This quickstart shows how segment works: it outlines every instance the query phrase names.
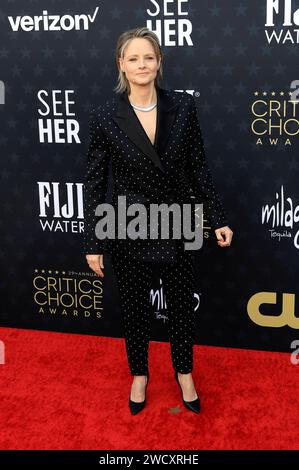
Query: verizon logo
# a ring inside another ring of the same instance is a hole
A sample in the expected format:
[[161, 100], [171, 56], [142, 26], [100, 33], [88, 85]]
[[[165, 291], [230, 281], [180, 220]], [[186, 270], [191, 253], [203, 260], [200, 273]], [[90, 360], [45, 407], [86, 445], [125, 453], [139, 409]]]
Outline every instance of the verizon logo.
[[30, 31], [62, 31], [60, 30], [69, 31], [74, 29], [77, 30], [82, 30], [80, 29], [88, 30], [90, 23], [94, 22], [99, 9], [97, 6], [92, 16], [88, 14], [71, 15], [67, 14], [62, 16], [58, 15], [48, 15], [48, 11], [44, 10], [41, 16], [18, 16], [14, 17], [10, 16], [8, 18], [10, 24], [13, 31], [19, 31], [20, 29], [27, 32]]

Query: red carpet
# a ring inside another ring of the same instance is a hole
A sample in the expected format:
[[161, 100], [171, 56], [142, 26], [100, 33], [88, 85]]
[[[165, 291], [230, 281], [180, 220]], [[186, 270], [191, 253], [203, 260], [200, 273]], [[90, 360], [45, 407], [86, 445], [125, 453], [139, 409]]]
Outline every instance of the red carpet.
[[124, 340], [82, 335], [2, 328], [0, 332], [0, 338], [6, 345], [6, 363], [1, 366], [0, 410], [1, 416], [0, 449], [159, 449], [163, 450], [188, 449], [192, 450], [211, 449], [299, 449], [299, 365], [291, 365], [289, 354], [198, 346], [194, 346], [194, 379], [202, 404], [202, 413], [196, 416], [183, 407], [178, 386], [174, 381], [168, 343], [151, 342], [149, 355], [151, 379], [148, 388], [148, 404], [140, 414], [132, 417], [127, 406], [131, 380], [126, 360]]

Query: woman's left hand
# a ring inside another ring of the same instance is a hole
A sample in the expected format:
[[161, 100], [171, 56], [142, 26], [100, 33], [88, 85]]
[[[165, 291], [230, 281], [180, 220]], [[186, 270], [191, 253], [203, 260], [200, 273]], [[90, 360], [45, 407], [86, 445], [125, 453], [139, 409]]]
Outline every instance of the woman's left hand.
[[215, 232], [217, 240], [218, 245], [222, 247], [229, 246], [230, 246], [232, 240], [233, 232], [229, 227], [230, 226], [225, 226], [215, 230]]

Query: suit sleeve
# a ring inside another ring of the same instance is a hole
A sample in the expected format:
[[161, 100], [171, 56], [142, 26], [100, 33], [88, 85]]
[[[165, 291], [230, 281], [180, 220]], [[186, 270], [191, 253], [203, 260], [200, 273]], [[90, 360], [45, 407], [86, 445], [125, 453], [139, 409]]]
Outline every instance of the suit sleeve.
[[190, 94], [189, 111], [188, 138], [188, 158], [186, 164], [186, 172], [192, 187], [195, 193], [200, 195], [203, 201], [204, 212], [207, 211], [207, 215], [212, 227], [214, 230], [229, 224], [221, 199], [216, 189], [211, 172], [206, 159], [203, 139], [197, 113], [196, 105], [194, 97]]
[[89, 140], [87, 154], [87, 161], [84, 182], [84, 187], [83, 191], [84, 199], [84, 226], [83, 249], [83, 254], [103, 254], [106, 244], [107, 239], [101, 240], [96, 237], [95, 228], [99, 217], [95, 215], [96, 207], [100, 204], [105, 202], [108, 185], [109, 163], [109, 151], [105, 142], [105, 138], [98, 121], [95, 110], [91, 110], [89, 120]]

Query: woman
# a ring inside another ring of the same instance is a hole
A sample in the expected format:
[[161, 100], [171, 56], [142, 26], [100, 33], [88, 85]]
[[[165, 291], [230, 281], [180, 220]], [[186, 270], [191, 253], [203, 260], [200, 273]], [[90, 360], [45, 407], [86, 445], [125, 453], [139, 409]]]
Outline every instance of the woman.
[[194, 332], [195, 320], [193, 298], [195, 285], [193, 259], [189, 251], [183, 249], [183, 239], [113, 238], [99, 237], [99, 224], [95, 212], [97, 206], [107, 201], [109, 168], [112, 164], [113, 186], [112, 205], [116, 210], [118, 222], [119, 196], [126, 196], [125, 206], [138, 203], [146, 207], [153, 203], [194, 203], [195, 199], [204, 202], [219, 245], [225, 247], [230, 245], [233, 233], [228, 226], [226, 216], [212, 180], [205, 158], [194, 98], [189, 93], [163, 89], [160, 85], [162, 78], [162, 53], [157, 36], [144, 26], [123, 33], [118, 40], [116, 50], [116, 61], [119, 73], [117, 96], [92, 110], [90, 118], [90, 140], [84, 190], [85, 216], [84, 251], [89, 266], [98, 276], [103, 277], [105, 251], [110, 253], [119, 289], [128, 363], [133, 380], [128, 404], [133, 415], [140, 412], [146, 404], [146, 389], [149, 377], [147, 360], [150, 335], [150, 316], [149, 293], [153, 276], [158, 271], [161, 275], [166, 296], [172, 359], [176, 379], [180, 387], [185, 407], [198, 414], [200, 410], [200, 402], [192, 379]]

